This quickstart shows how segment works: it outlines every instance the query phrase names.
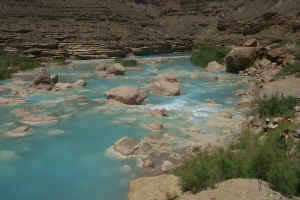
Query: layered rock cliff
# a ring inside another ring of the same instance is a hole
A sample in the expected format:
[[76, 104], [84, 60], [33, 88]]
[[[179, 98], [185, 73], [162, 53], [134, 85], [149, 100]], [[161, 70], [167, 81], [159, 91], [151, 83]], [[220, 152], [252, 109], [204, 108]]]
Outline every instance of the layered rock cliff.
[[237, 44], [242, 42], [248, 37], [256, 37], [267, 43], [284, 39], [293, 39], [300, 38], [300, 4], [293, 0], [255, 0], [251, 1], [245, 0], [84, 0], [0, 0], [0, 45], [11, 50], [17, 49], [32, 57], [47, 57], [66, 58], [70, 57], [83, 59], [115, 57], [124, 56], [132, 53], [137, 55], [153, 53], [158, 53], [187, 50], [191, 48], [193, 43], [210, 44]]

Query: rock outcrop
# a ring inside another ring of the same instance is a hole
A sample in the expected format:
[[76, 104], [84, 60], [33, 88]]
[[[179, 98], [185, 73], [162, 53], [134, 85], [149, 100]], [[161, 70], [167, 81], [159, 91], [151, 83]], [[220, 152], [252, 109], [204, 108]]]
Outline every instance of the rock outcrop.
[[138, 105], [142, 103], [147, 97], [147, 95], [144, 91], [132, 86], [119, 86], [121, 87], [113, 88], [106, 92], [106, 95], [108, 99], [112, 99], [119, 102], [129, 105]]
[[259, 49], [255, 47], [239, 47], [232, 49], [229, 53], [225, 58], [226, 70], [228, 72], [234, 73], [238, 73], [238, 72], [246, 69], [252, 65], [255, 61], [258, 55], [258, 51]]
[[130, 54], [139, 55], [177, 51], [191, 49], [193, 43], [208, 44], [243, 44], [246, 36], [262, 39], [264, 44], [283, 38], [287, 39], [299, 37], [300, 25], [299, 15], [300, 5], [295, 1], [270, 0], [266, 1], [256, 0], [251, 1], [239, 0], [218, 1], [162, 0], [124, 0], [120, 1], [102, 0], [87, 0], [83, 1], [63, 0], [24, 1], [16, 0], [2, 0], [0, 4], [2, 11], [0, 18], [0, 46], [7, 47], [12, 50], [20, 50], [30, 57], [39, 58], [71, 58], [84, 59], [99, 58], [120, 57]]

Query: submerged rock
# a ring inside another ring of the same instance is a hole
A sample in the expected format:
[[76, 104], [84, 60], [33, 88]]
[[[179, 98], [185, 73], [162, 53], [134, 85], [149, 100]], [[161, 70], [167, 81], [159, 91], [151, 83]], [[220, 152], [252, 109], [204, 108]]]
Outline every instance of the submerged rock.
[[142, 103], [147, 97], [147, 95], [144, 91], [132, 86], [121, 86], [116, 88], [110, 89], [107, 93], [106, 91], [106, 95], [108, 99], [112, 99], [125, 104], [130, 105], [138, 105]]
[[15, 129], [8, 132], [6, 133], [10, 136], [15, 137], [22, 137], [26, 135], [26, 133], [31, 129], [27, 126], [22, 126], [18, 127]]
[[175, 83], [163, 80], [152, 81], [152, 89], [151, 93], [156, 95], [167, 96], [179, 96], [184, 94], [183, 90], [181, 90], [177, 83]]
[[228, 119], [232, 119], [232, 117], [233, 117], [231, 113], [223, 112], [221, 112], [216, 115], [216, 116], [220, 118]]
[[113, 145], [113, 149], [117, 152], [124, 156], [128, 156], [133, 155], [137, 148], [137, 146], [139, 143], [139, 141], [129, 137], [124, 137], [119, 140]]
[[164, 127], [163, 124], [159, 123], [152, 123], [147, 126], [147, 127], [153, 131], [162, 131]]
[[130, 190], [128, 196], [128, 200], [166, 200], [180, 196], [182, 192], [181, 191], [180, 181], [179, 178], [173, 175], [162, 175], [160, 176], [143, 178], [139, 178], [130, 182]]
[[153, 83], [155, 81], [161, 81], [159, 80], [167, 81], [173, 83], [179, 83], [180, 81], [180, 79], [174, 75], [166, 75], [162, 74], [164, 75], [158, 75], [152, 79]]
[[4, 151], [0, 151], [0, 162], [3, 161], [11, 161], [15, 160], [19, 158], [19, 156], [16, 152], [10, 151], [6, 151], [6, 150]]
[[225, 71], [226, 69], [227, 68], [223, 65], [222, 65], [215, 61], [211, 61], [213, 62], [209, 62], [206, 68], [207, 71], [212, 71], [210, 72], [219, 71]]
[[168, 116], [167, 111], [168, 110], [162, 109], [156, 109], [152, 111], [149, 113], [151, 116], [157, 116], [164, 117]]

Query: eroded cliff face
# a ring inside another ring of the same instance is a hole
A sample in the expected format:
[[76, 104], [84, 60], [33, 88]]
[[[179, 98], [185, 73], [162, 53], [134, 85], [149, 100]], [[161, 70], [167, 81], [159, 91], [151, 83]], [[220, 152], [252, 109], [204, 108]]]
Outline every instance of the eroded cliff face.
[[193, 43], [210, 44], [235, 44], [240, 43], [248, 37], [256, 37], [267, 43], [281, 39], [292, 39], [299, 38], [300, 26], [300, 3], [296, 0], [255, 0], [251, 1], [247, 0], [83, 0], [0, 0], [0, 45], [7, 48], [20, 50], [31, 57], [56, 57], [88, 59], [93, 58], [103, 58], [119, 56], [124, 56], [131, 53], [138, 55], [145, 54], [187, 50], [191, 48]]

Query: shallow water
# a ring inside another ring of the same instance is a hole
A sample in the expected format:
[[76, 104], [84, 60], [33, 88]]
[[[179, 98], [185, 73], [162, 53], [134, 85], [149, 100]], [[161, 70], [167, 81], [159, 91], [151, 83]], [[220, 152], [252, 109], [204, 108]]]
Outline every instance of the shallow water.
[[[123, 160], [117, 159], [107, 153], [107, 149], [123, 136], [128, 136], [141, 139], [150, 132], [144, 127], [150, 122], [163, 122], [166, 128], [163, 133], [171, 133], [182, 139], [182, 144], [177, 142], [176, 145], [184, 145], [195, 142], [205, 143], [210, 136], [218, 137], [224, 135], [224, 126], [232, 127], [243, 118], [243, 111], [234, 104], [239, 99], [233, 95], [237, 89], [246, 88], [245, 84], [238, 84], [238, 78], [232, 75], [219, 73], [214, 75], [205, 72], [191, 64], [188, 58], [180, 58], [150, 65], [142, 65], [143, 71], [127, 71], [126, 76], [110, 79], [100, 79], [101, 72], [95, 72], [96, 63], [101, 61], [76, 62], [70, 66], [54, 68], [52, 72], [60, 75], [62, 81], [73, 81], [79, 79], [85, 79], [89, 85], [85, 88], [70, 89], [46, 94], [36, 94], [26, 95], [26, 103], [13, 106], [0, 106], [0, 158], [0, 187], [1, 199], [14, 200], [18, 199], [29, 200], [51, 199], [96, 200], [102, 199], [123, 200], [127, 199], [128, 181], [136, 177], [139, 173], [134, 160]], [[144, 89], [147, 93], [148, 97], [144, 104], [139, 106], [117, 107], [106, 106], [92, 99], [104, 98], [105, 91], [120, 85], [133, 85]], [[66, 117], [55, 123], [40, 125], [32, 125], [29, 136], [22, 138], [10, 138], [5, 132], [21, 125], [20, 119], [14, 116], [10, 111], [16, 108], [25, 108], [33, 111], [39, 109], [44, 114]], [[148, 86], [151, 79], [158, 74], [166, 74], [176, 74], [182, 81], [181, 87], [184, 89], [185, 95], [177, 97], [163, 97], [151, 95]], [[157, 108], [168, 109], [169, 115], [165, 120], [150, 116], [146, 113]], [[215, 120], [216, 113], [224, 110], [233, 113], [233, 120]], [[201, 131], [200, 135], [191, 135], [185, 132], [185, 128], [193, 128]], [[69, 100], [71, 95], [81, 95], [85, 98]], [[215, 81], [213, 77], [217, 75], [227, 79], [222, 81]], [[9, 96], [9, 91], [2, 91], [0, 95], [4, 97]], [[217, 104], [206, 103], [207, 98], [213, 99]], [[20, 76], [30, 80], [31, 73]], [[190, 78], [194, 74], [199, 74], [199, 78], [195, 79]], [[200, 141], [194, 138], [201, 137]], [[157, 57], [148, 57], [154, 59]]]

